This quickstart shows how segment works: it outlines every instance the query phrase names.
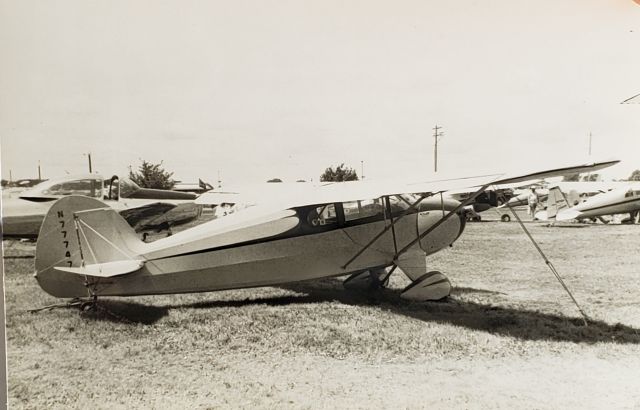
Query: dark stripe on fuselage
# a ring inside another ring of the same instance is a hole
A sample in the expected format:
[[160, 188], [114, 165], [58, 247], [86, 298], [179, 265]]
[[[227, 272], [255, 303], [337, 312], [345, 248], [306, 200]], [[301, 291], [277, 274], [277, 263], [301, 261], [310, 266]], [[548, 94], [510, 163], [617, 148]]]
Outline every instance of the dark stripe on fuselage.
[[[338, 223], [327, 226], [321, 226], [315, 227], [311, 226], [305, 222], [306, 218], [302, 218], [298, 213], [299, 224], [290, 230], [274, 236], [262, 238], [209, 248], [173, 255], [166, 256], [148, 260], [152, 261], [211, 252], [236, 248], [294, 238], [334, 231], [365, 224], [383, 221], [385, 220], [384, 215], [380, 213], [379, 217], [366, 217], [345, 222], [340, 226]], [[404, 217], [417, 213], [417, 210], [409, 213]], [[403, 212], [395, 212], [395, 219]]]
[[[640, 201], [640, 198], [631, 198], [633, 199], [626, 200], [619, 202], [611, 204], [603, 205], [595, 207], [582, 210], [579, 211], [581, 212], [588, 212], [600, 209], [618, 206], [621, 205], [634, 202], [636, 201]], [[623, 212], [626, 213], [627, 211]]]

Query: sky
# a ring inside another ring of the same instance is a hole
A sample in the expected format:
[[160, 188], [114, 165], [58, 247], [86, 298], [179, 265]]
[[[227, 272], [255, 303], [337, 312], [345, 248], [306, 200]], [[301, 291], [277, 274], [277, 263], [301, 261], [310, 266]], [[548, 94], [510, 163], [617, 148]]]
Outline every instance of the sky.
[[[87, 152], [92, 154], [94, 170], [106, 174], [123, 174], [143, 160], [161, 162], [179, 180], [216, 182], [219, 174], [225, 184], [262, 182], [272, 178], [316, 180], [326, 167], [346, 163], [370, 180], [396, 178], [405, 182], [427, 180], [433, 176], [433, 126], [443, 127], [438, 159], [440, 174], [476, 175], [489, 171], [542, 168], [549, 165], [613, 158], [623, 162], [603, 174], [622, 179], [640, 167], [640, 104], [619, 104], [640, 91], [640, 5], [632, 0], [459, 0], [452, 2], [428, 0], [370, 1], [172, 1], [0, 0], [0, 138], [2, 178], [36, 178], [39, 160], [44, 178], [87, 172]], [[589, 133], [592, 141], [592, 154], [589, 158]]]

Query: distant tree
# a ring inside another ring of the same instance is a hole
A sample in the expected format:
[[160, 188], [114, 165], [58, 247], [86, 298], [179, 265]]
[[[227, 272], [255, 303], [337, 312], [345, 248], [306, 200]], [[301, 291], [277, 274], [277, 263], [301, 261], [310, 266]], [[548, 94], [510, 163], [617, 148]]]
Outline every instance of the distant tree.
[[279, 178], [275, 178], [268, 180], [267, 183], [279, 183], [284, 182]]
[[134, 173], [130, 165], [129, 178], [141, 187], [145, 188], [162, 189], [172, 189], [176, 182], [171, 178], [173, 174], [166, 171], [162, 166], [162, 160], [159, 164], [154, 164], [145, 160], [142, 160], [142, 164], [139, 166], [138, 171]]
[[576, 182], [580, 181], [580, 175], [579, 173], [575, 173], [573, 174], [568, 174], [564, 176], [563, 181], [572, 182]]
[[631, 175], [628, 179], [630, 181], [640, 181], [640, 169], [637, 169], [633, 171]]
[[334, 168], [332, 167], [326, 168], [322, 175], [320, 177], [320, 181], [325, 182], [335, 182], [352, 181], [356, 181], [359, 179], [356, 172], [353, 168], [347, 167], [343, 163], [338, 166]]
[[1, 186], [4, 187], [8, 185], [9, 183], [9, 181], [4, 179], [1, 179]]
[[306, 182], [306, 180], [302, 179], [300, 179], [295, 182]]

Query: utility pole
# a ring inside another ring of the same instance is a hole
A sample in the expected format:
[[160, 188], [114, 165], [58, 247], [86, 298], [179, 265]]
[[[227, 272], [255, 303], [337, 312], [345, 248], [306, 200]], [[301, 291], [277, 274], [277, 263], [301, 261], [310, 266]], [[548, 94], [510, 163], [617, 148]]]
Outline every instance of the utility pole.
[[10, 168], [9, 173], [9, 182], [12, 182], [12, 171]]
[[361, 162], [361, 179], [363, 180], [365, 179], [364, 170], [364, 162], [363, 160], [359, 161]]
[[40, 159], [39, 161], [38, 159], [38, 179], [41, 180], [42, 180], [41, 173]]
[[88, 155], [88, 161], [89, 169], [89, 173], [92, 173], [92, 163], [91, 154], [90, 152], [86, 155]]
[[592, 134], [590, 131], [589, 136], [589, 150], [588, 152], [590, 158], [592, 151]]
[[443, 129], [437, 125], [433, 128], [434, 132], [434, 172], [437, 172], [438, 158], [438, 143], [444, 134], [444, 132], [439, 130]]

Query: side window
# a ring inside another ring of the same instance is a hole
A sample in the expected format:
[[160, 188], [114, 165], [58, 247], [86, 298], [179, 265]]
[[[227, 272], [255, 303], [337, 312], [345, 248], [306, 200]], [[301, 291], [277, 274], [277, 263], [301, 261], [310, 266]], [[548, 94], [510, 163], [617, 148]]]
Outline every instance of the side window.
[[384, 207], [382, 204], [381, 199], [374, 199], [376, 200], [352, 201], [343, 203], [343, 207], [345, 216], [345, 222], [374, 217], [379, 216], [380, 218], [384, 218]]
[[635, 193], [631, 190], [628, 190], [625, 194], [625, 198], [632, 197], [634, 194]]
[[64, 191], [63, 188], [63, 184], [56, 184], [54, 185], [53, 185], [48, 189], [42, 191], [43, 194], [54, 195], [70, 195], [70, 192]]
[[65, 182], [53, 185], [48, 189], [43, 191], [43, 194], [68, 196], [66, 195], [79, 195], [100, 198], [102, 195], [102, 181], [94, 179], [85, 179], [79, 180]]
[[334, 204], [325, 204], [327, 205], [322, 205], [315, 208], [310, 211], [307, 217], [307, 220], [310, 225], [315, 227], [322, 226], [333, 225], [337, 225], [337, 217], [335, 208]]

